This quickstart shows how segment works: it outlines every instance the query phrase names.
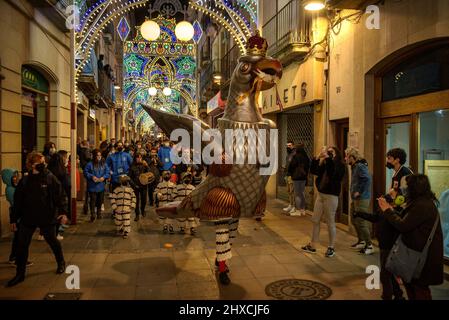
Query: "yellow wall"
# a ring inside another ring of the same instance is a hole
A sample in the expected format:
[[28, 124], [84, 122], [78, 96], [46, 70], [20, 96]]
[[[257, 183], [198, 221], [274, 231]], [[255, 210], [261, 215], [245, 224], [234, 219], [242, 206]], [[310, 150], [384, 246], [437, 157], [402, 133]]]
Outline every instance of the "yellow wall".
[[[1, 82], [0, 137], [0, 168], [21, 168], [21, 91], [21, 73], [22, 65], [27, 64], [37, 69], [50, 82], [50, 139], [56, 144], [58, 149], [70, 150], [70, 90], [69, 41], [68, 36], [59, 31], [56, 27], [28, 3], [8, 0], [9, 1], [0, 1], [0, 48], [1, 72], [5, 79]], [[0, 236], [9, 236], [8, 205], [4, 196], [5, 185], [0, 184]], [[42, 146], [43, 139], [39, 139], [39, 146]], [[43, 28], [49, 35], [44, 34]], [[44, 130], [41, 123], [40, 128]]]
[[[427, 1], [415, 0], [409, 0], [399, 2], [387, 1], [380, 8], [380, 29], [368, 30], [365, 25], [366, 14], [359, 24], [344, 22], [339, 35], [333, 35], [333, 40], [330, 47], [330, 119], [334, 120], [349, 117], [350, 127], [350, 133], [357, 132], [359, 141], [358, 145], [362, 152], [372, 156], [373, 134], [374, 129], [373, 116], [373, 80], [364, 76], [377, 64], [394, 52], [409, 45], [422, 41], [439, 37], [449, 36], [449, 0], [431, 0]], [[344, 11], [343, 16], [352, 12]], [[337, 87], [340, 87], [340, 93], [337, 93]]]

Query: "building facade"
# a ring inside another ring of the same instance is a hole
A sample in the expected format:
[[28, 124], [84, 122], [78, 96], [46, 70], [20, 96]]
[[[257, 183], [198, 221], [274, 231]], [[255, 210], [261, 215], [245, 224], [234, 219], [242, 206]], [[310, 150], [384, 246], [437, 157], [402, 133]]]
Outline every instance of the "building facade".
[[[0, 63], [1, 67], [0, 100], [0, 116], [1, 120], [0, 135], [0, 167], [22, 169], [24, 161], [24, 154], [33, 150], [42, 151], [46, 141], [53, 141], [58, 149], [70, 150], [70, 46], [69, 37], [64, 31], [64, 20], [54, 20], [43, 12], [44, 7], [33, 6], [28, 2], [0, 1]], [[4, 195], [5, 187], [2, 183], [0, 201], [0, 228], [2, 236], [9, 234], [9, 206]]]

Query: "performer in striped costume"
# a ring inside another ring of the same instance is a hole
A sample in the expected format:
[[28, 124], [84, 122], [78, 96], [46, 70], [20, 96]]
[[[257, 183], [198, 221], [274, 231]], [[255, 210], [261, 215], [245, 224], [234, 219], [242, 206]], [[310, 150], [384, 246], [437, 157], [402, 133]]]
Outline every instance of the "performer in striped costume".
[[227, 272], [227, 268], [224, 262], [232, 257], [231, 247], [234, 239], [235, 239], [239, 223], [239, 219], [230, 219], [228, 220], [223, 220], [215, 222], [216, 236], [216, 260], [215, 265], [220, 268], [220, 272]]
[[[192, 174], [189, 172], [185, 172], [181, 174], [181, 179], [182, 183], [177, 185], [177, 192], [176, 196], [175, 201], [181, 201], [192, 192], [196, 188], [192, 184]], [[181, 233], [185, 233], [185, 229], [190, 230], [191, 235], [195, 235], [196, 231], [195, 227], [196, 228], [199, 224], [199, 219], [192, 217], [187, 218], [181, 218], [177, 220], [179, 224]]]
[[[176, 185], [170, 181], [171, 175], [170, 171], [163, 171], [162, 175], [163, 181], [158, 184], [154, 192], [154, 195], [158, 202], [161, 207], [169, 203], [174, 201], [176, 197], [177, 191]], [[170, 232], [170, 234], [174, 234], [174, 227], [173, 227], [175, 220], [170, 218], [162, 217], [160, 215], [159, 220], [162, 225], [163, 223], [163, 232], [165, 233]]]
[[129, 185], [130, 178], [125, 175], [119, 176], [119, 182], [121, 185], [114, 189], [114, 190], [110, 197], [113, 212], [115, 215], [115, 223], [118, 236], [122, 234], [124, 239], [128, 238], [128, 235], [131, 231], [130, 221], [131, 215], [131, 211], [136, 208], [136, 198], [135, 194], [133, 190]]

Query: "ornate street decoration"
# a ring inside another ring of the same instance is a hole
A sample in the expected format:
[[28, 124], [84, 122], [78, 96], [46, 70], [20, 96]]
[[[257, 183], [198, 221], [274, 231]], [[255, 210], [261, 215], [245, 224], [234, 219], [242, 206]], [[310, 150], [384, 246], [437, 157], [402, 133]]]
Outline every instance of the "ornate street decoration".
[[196, 44], [198, 44], [203, 34], [203, 31], [201, 25], [198, 21], [195, 21], [193, 24], [194, 29], [195, 31], [193, 39]]
[[124, 17], [122, 17], [118, 25], [117, 30], [118, 33], [123, 43], [127, 38], [130, 32], [130, 28], [126, 18]]
[[[176, 25], [176, 19], [166, 19], [160, 15], [154, 20], [160, 27], [161, 33], [157, 41], [148, 41], [143, 38], [138, 27], [135, 39], [124, 42], [124, 98], [125, 110], [134, 114], [136, 126], [140, 124], [146, 131], [155, 123], [142, 108], [141, 104], [148, 104], [163, 111], [180, 114], [182, 101], [187, 104], [192, 114], [196, 116], [197, 109], [196, 104], [196, 87], [197, 83], [196, 76], [196, 44], [189, 42], [179, 42], [174, 33]], [[163, 88], [170, 88], [173, 92], [168, 96], [163, 94]], [[149, 88], [156, 88], [156, 95], [152, 96], [149, 92]]]
[[[98, 0], [93, 6], [87, 7], [85, 2], [81, 2], [85, 5], [81, 8], [80, 21], [75, 31], [75, 76], [77, 81], [84, 67], [89, 61], [92, 50], [103, 31], [113, 20], [123, 16], [128, 11], [146, 6], [151, 2], [148, 0]], [[204, 13], [228, 30], [234, 39], [242, 54], [246, 54], [246, 41], [251, 35], [251, 31], [257, 24], [257, 0], [191, 0], [189, 6], [193, 9]], [[177, 43], [173, 27], [166, 25], [172, 23], [166, 18], [167, 22], [160, 20], [162, 39], [159, 43], [147, 42], [140, 38], [131, 42], [125, 41], [124, 50], [126, 54], [134, 54], [146, 57], [165, 56], [170, 58], [177, 58], [181, 56], [196, 56], [195, 44], [199, 41], [203, 32], [198, 23], [194, 28], [195, 32], [193, 40], [189, 42]], [[173, 96], [178, 95], [184, 99], [191, 109], [193, 115], [197, 117], [197, 110], [192, 110], [196, 87], [195, 79], [176, 79], [178, 83], [172, 83]], [[172, 17], [174, 10], [184, 12], [180, 0], [156, 0], [154, 4], [154, 10], [158, 10], [160, 14]], [[125, 90], [124, 101], [128, 96], [128, 103], [141, 83], [124, 84]], [[127, 40], [125, 19], [118, 30], [121, 40]], [[139, 65], [136, 57], [135, 64], [130, 63], [128, 67], [135, 72]], [[124, 110], [131, 111], [131, 106], [127, 105]], [[143, 116], [148, 125], [150, 120]], [[169, 70], [176, 70], [175, 66]], [[184, 64], [182, 68], [188, 68]]]

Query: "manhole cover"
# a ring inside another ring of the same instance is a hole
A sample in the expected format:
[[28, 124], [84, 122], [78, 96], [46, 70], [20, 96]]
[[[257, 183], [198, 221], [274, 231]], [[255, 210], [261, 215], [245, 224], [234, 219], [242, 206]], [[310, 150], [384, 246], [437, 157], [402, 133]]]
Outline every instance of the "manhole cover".
[[78, 292], [79, 293], [49, 293], [45, 296], [44, 300], [80, 300], [82, 293]]
[[328, 287], [320, 283], [308, 280], [287, 279], [285, 280], [280, 280], [267, 285], [265, 291], [267, 295], [275, 298], [281, 300], [324, 300], [330, 297], [333, 291]]

